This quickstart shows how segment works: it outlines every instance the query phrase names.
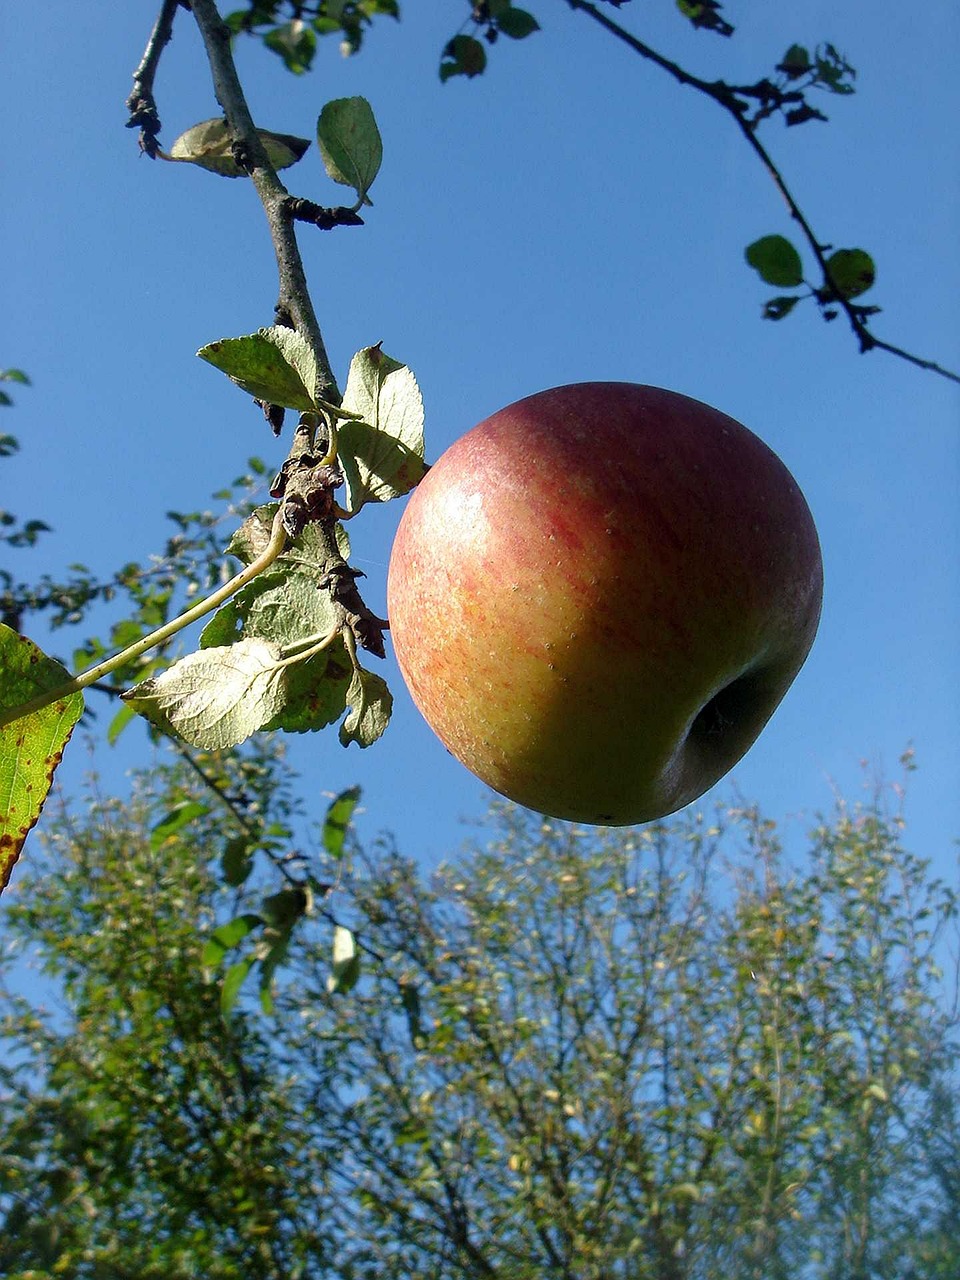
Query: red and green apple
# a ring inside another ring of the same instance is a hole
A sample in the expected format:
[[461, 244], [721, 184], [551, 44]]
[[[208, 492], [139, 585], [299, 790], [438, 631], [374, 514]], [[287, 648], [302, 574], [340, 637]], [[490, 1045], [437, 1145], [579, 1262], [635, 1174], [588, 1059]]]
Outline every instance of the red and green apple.
[[815, 525], [803, 496], [784, 464], [755, 434], [725, 414], [686, 396], [649, 386], [598, 382], [559, 387], [526, 398], [486, 418], [446, 451], [411, 495], [394, 543], [388, 577], [388, 617], [399, 666], [417, 707], [451, 753], [497, 792], [544, 814], [588, 823], [622, 825], [660, 818], [695, 800], [736, 764], [756, 739], [804, 663], [817, 629], [822, 597], [822, 563]]

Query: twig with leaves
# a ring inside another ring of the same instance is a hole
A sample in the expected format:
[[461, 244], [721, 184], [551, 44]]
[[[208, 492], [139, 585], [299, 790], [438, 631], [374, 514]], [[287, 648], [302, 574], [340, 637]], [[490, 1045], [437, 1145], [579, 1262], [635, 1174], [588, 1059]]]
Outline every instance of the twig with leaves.
[[63, 667], [9, 628], [0, 627], [0, 654], [15, 674], [0, 693], [0, 780], [14, 800], [0, 822], [0, 889], [39, 813], [66, 741], [83, 708], [81, 691], [171, 638], [192, 622], [218, 610], [200, 637], [200, 649], [124, 693], [125, 706], [146, 716], [160, 731], [207, 750], [228, 749], [263, 728], [304, 733], [340, 722], [340, 742], [368, 746], [383, 734], [393, 703], [385, 681], [360, 665], [360, 648], [383, 658], [385, 622], [368, 609], [360, 595], [343, 524], [367, 504], [406, 494], [425, 473], [422, 400], [412, 371], [373, 345], [356, 354], [341, 398], [306, 281], [294, 227], [299, 220], [325, 228], [356, 224], [382, 160], [382, 142], [371, 108], [362, 97], [327, 102], [317, 120], [317, 142], [327, 176], [356, 193], [354, 206], [330, 209], [290, 195], [276, 172], [301, 160], [311, 146], [307, 140], [256, 128], [232, 59], [232, 33], [212, 0], [193, 0], [190, 6], [205, 47], [223, 117], [192, 126], [165, 152], [160, 145], [154, 83], [162, 50], [169, 40], [177, 5], [166, 0], [136, 74], [130, 123], [141, 127], [141, 148], [155, 158], [190, 163], [224, 177], [250, 177], [264, 207], [278, 267], [279, 289], [274, 326], [208, 344], [198, 354], [249, 394], [278, 431], [286, 408], [300, 412], [291, 448], [271, 487], [272, 504], [259, 508], [245, 521], [227, 550], [246, 565], [232, 580], [173, 620], [71, 677]]
[[[927, 371], [960, 383], [960, 375], [937, 362], [920, 356], [874, 335], [868, 324], [881, 308], [857, 301], [874, 283], [876, 273], [872, 258], [864, 249], [833, 249], [813, 229], [778, 165], [758, 136], [759, 125], [778, 114], [789, 128], [828, 117], [808, 100], [807, 91], [816, 89], [842, 96], [853, 93], [854, 69], [832, 44], [825, 43], [812, 53], [798, 43], [789, 47], [772, 77], [762, 77], [752, 84], [731, 85], [722, 80], [706, 81], [663, 55], [608, 14], [607, 8], [620, 9], [627, 0], [562, 0], [573, 11], [584, 15], [630, 50], [668, 74], [675, 81], [708, 97], [728, 114], [780, 193], [802, 234], [822, 278], [818, 286], [805, 282], [801, 255], [784, 235], [764, 236], [746, 248], [746, 259], [766, 283], [782, 288], [808, 288], [806, 293], [775, 296], [764, 305], [763, 316], [769, 320], [783, 320], [802, 300], [812, 297], [827, 322], [845, 314], [862, 353], [881, 349]], [[473, 0], [468, 17], [443, 50], [439, 71], [442, 82], [461, 75], [473, 79], [488, 66], [485, 45], [494, 45], [501, 36], [521, 40], [540, 29], [535, 16], [505, 0]], [[735, 27], [722, 16], [719, 0], [677, 0], [677, 7], [694, 27], [730, 38]]]
[[[797, 82], [818, 85], [838, 94], [853, 91], [846, 78], [853, 70], [831, 45], [813, 60], [803, 46], [791, 46], [778, 68], [787, 84], [778, 85], [766, 78], [750, 86], [731, 86], [722, 81], [706, 82], [657, 52], [588, 0], [566, 0], [570, 8], [587, 16], [638, 55], [660, 67], [681, 84], [703, 93], [727, 112], [779, 191], [823, 275], [822, 285], [808, 289], [828, 321], [843, 311], [862, 351], [883, 350], [919, 367], [960, 383], [960, 375], [941, 365], [873, 335], [867, 323], [881, 308], [859, 304], [853, 300], [872, 286], [876, 274], [871, 256], [861, 249], [832, 250], [814, 231], [769, 151], [757, 136], [758, 124], [780, 110], [789, 126], [827, 117], [808, 104]], [[753, 243], [746, 251], [747, 260], [767, 283], [794, 288], [804, 283], [801, 257], [785, 237], [771, 235]], [[803, 295], [773, 298], [764, 308], [765, 319], [785, 318]], [[759, 108], [750, 114], [750, 98], [759, 102]]]

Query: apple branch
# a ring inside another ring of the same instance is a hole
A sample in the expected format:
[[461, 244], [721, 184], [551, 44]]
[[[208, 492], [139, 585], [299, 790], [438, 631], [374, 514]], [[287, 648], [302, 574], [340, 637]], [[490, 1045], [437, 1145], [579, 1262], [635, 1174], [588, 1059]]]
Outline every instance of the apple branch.
[[276, 309], [278, 320], [297, 329], [313, 349], [321, 384], [315, 391], [324, 398], [339, 404], [340, 397], [309, 291], [294, 228], [293, 202], [266, 153], [253, 121], [232, 55], [230, 30], [222, 20], [214, 0], [193, 0], [192, 8], [207, 54], [217, 99], [223, 110], [238, 158], [250, 176], [265, 211], [277, 261], [279, 277], [279, 293]]
[[722, 81], [707, 81], [690, 73], [676, 63], [659, 53], [606, 14], [591, 0], [565, 0], [571, 9], [584, 14], [640, 56], [658, 66], [680, 84], [697, 90], [713, 100], [728, 113], [770, 177], [786, 204], [792, 218], [798, 225], [822, 273], [831, 306], [837, 306], [844, 312], [857, 339], [861, 354], [873, 350], [883, 350], [923, 369], [960, 383], [960, 375], [931, 360], [923, 358], [875, 336], [867, 327], [863, 308], [852, 302], [834, 280], [825, 255], [827, 248], [815, 234], [777, 165], [755, 133], [759, 118], [750, 119], [738, 90]]

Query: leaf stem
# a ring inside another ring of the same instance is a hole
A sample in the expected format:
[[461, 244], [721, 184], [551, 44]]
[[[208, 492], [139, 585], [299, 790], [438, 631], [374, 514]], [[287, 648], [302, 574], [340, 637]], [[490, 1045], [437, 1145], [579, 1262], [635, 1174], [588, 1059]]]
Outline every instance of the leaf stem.
[[0, 710], [0, 727], [28, 715], [93, 684], [108, 674], [164, 642], [218, 607], [272, 564], [285, 548], [287, 537], [282, 521], [282, 507], [275, 515], [268, 544], [258, 557], [220, 588], [179, 616], [113, 656], [98, 663], [64, 683], [39, 695], [20, 706]]

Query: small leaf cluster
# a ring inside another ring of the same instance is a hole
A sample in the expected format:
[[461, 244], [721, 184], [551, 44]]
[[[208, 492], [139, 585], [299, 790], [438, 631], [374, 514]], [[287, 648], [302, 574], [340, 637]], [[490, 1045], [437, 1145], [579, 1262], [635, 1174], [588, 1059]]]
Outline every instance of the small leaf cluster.
[[722, 5], [719, 0], [675, 0], [676, 6], [695, 28], [709, 30], [725, 37], [731, 36], [735, 29], [721, 14]]
[[400, 17], [398, 0], [283, 0], [250, 0], [248, 8], [236, 10], [226, 16], [225, 22], [234, 34], [249, 33], [259, 37], [266, 48], [281, 58], [286, 68], [297, 75], [310, 71], [316, 52], [319, 38], [336, 34], [341, 37], [340, 50], [347, 57], [360, 49], [365, 31], [377, 16]]
[[[765, 77], [754, 84], [729, 88], [727, 100], [752, 129], [771, 116], [779, 114], [788, 127], [794, 127], [812, 120], [827, 121], [825, 113], [808, 101], [807, 94], [810, 90], [819, 90], [836, 95], [847, 96], [853, 94], [856, 70], [830, 42], [817, 46], [812, 54], [806, 47], [795, 43], [788, 48], [777, 67], [773, 78]], [[749, 100], [757, 103], [751, 114]]]
[[[162, 673], [144, 680], [124, 696], [126, 707], [146, 715], [156, 727], [204, 749], [219, 750], [238, 744], [260, 729], [306, 732], [319, 730], [341, 719], [340, 742], [369, 746], [384, 732], [393, 703], [385, 681], [359, 664], [356, 643], [383, 657], [381, 626], [365, 610], [355, 590], [356, 571], [348, 568], [349, 540], [340, 520], [354, 517], [367, 502], [383, 502], [408, 492], [425, 473], [422, 399], [412, 371], [374, 346], [358, 353], [352, 360], [342, 405], [332, 407], [318, 395], [319, 374], [311, 347], [296, 331], [278, 326], [244, 337], [211, 343], [198, 353], [259, 401], [301, 410], [301, 432], [322, 434], [322, 444], [293, 458], [294, 470], [277, 478], [272, 492], [285, 497], [284, 485], [315, 476], [325, 503], [320, 519], [305, 521], [277, 558], [219, 609], [201, 634], [200, 649]], [[267, 545], [280, 507], [269, 505], [254, 511], [232, 540], [228, 552], [252, 566]], [[327, 491], [344, 485], [344, 505], [334, 507]], [[356, 169], [352, 175], [361, 190], [364, 176]]]
[[[356, 209], [371, 204], [368, 193], [382, 163], [382, 141], [370, 103], [361, 96], [330, 101], [323, 107], [317, 122], [317, 142], [327, 174], [336, 183], [353, 188], [357, 194]], [[182, 133], [167, 152], [157, 152], [164, 160], [194, 164], [220, 176], [239, 177], [247, 174], [245, 157], [238, 154], [225, 119], [221, 117], [201, 122]], [[280, 170], [299, 162], [310, 148], [310, 140], [258, 128], [257, 135], [273, 168]]]
[[[31, 519], [18, 526], [17, 517], [7, 510], [0, 508], [0, 543], [17, 549], [34, 545], [41, 533], [50, 531], [50, 526], [40, 519]], [[0, 620], [11, 622], [9, 605], [5, 598], [14, 583], [8, 571], [0, 570], [0, 583], [4, 589], [0, 597]], [[19, 451], [19, 443], [16, 437], [7, 433], [0, 433], [0, 458], [12, 457]], [[29, 377], [20, 369], [0, 370], [0, 383], [6, 382], [29, 386]], [[13, 403], [12, 397], [0, 386], [0, 407], [10, 407]]]
[[487, 66], [487, 56], [482, 41], [494, 45], [501, 35], [517, 40], [523, 39], [540, 29], [537, 19], [526, 10], [512, 4], [510, 0], [480, 0], [473, 4], [469, 21], [470, 34], [462, 31], [450, 39], [443, 50], [439, 72], [441, 81], [445, 82], [454, 76], [461, 75], [471, 78], [482, 73]]
[[789, 47], [777, 69], [791, 82], [800, 82], [809, 87], [818, 87], [835, 94], [848, 95], [855, 91], [852, 82], [856, 77], [856, 71], [843, 55], [828, 41], [816, 47], [812, 55], [806, 47], [794, 43]]
[[[274, 979], [277, 969], [287, 960], [296, 927], [305, 919], [316, 914], [317, 903], [326, 897], [333, 886], [310, 871], [308, 860], [296, 855], [279, 856], [283, 838], [290, 835], [288, 827], [270, 824], [262, 837], [237, 836], [225, 847], [221, 867], [226, 883], [239, 889], [247, 882], [253, 869], [255, 852], [262, 849], [284, 872], [285, 884], [280, 890], [263, 895], [257, 910], [245, 910], [211, 932], [202, 950], [201, 963], [210, 976], [223, 969], [220, 987], [220, 1008], [225, 1017], [232, 1013], [248, 976], [257, 971], [260, 1006], [266, 1015], [274, 1012]], [[336, 870], [344, 858], [350, 822], [360, 799], [360, 788], [354, 787], [341, 792], [328, 806], [320, 831], [324, 855], [330, 868]], [[359, 978], [360, 966], [355, 938], [349, 930], [335, 924], [333, 934], [333, 960], [328, 986], [329, 992], [348, 992]], [[231, 961], [230, 953], [243, 946], [245, 954]]]
[[[881, 309], [877, 306], [853, 304], [852, 300], [870, 289], [875, 282], [876, 270], [871, 256], [863, 249], [839, 249], [828, 253], [824, 260], [824, 282], [819, 288], [809, 287], [806, 294], [777, 295], [765, 303], [763, 313], [764, 319], [777, 320], [785, 318], [806, 297], [814, 298], [825, 320], [834, 320], [838, 314], [838, 304], [846, 305], [861, 324]], [[792, 242], [779, 234], [771, 234], [752, 242], [745, 251], [746, 260], [766, 283], [779, 287], [799, 287], [804, 284], [802, 258]]]

